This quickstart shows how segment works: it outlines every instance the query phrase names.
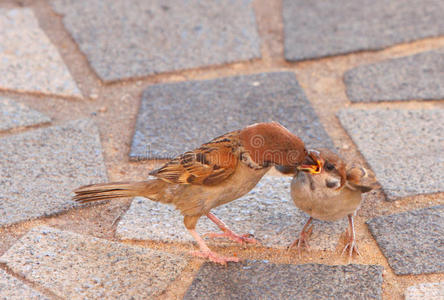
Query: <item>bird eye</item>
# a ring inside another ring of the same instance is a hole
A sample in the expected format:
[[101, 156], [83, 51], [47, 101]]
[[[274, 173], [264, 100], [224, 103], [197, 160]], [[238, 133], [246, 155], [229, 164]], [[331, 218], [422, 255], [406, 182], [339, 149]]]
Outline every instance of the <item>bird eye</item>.
[[336, 168], [335, 167], [333, 164], [332, 164], [328, 162], [326, 162], [324, 167], [325, 167], [326, 170], [331, 171]]

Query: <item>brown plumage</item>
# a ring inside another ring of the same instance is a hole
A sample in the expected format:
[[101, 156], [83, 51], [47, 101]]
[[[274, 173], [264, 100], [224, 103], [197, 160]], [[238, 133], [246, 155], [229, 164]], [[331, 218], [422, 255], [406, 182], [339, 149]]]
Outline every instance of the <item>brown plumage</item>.
[[216, 138], [196, 149], [185, 153], [173, 159], [158, 169], [149, 174], [158, 178], [140, 182], [125, 182], [89, 185], [81, 187], [75, 190], [74, 200], [83, 203], [92, 201], [124, 197], [142, 196], [158, 202], [174, 204], [184, 216], [184, 223], [186, 227], [199, 244], [200, 250], [192, 253], [197, 256], [208, 258], [212, 261], [223, 264], [229, 261], [239, 261], [233, 257], [223, 257], [211, 251], [200, 236], [195, 230], [196, 223], [201, 216], [205, 215], [218, 225], [223, 234], [209, 234], [213, 237], [220, 236], [226, 237], [241, 243], [256, 243], [254, 239], [234, 234], [227, 226], [209, 211], [213, 208], [232, 201], [246, 194], [253, 188], [272, 165], [282, 165], [288, 167], [298, 166], [303, 160], [307, 153], [302, 141], [277, 122], [254, 124], [243, 129], [231, 132]]
[[361, 202], [361, 194], [369, 191], [377, 187], [376, 179], [373, 173], [369, 170], [357, 164], [347, 166], [345, 162], [338, 155], [327, 149], [311, 150], [300, 167], [277, 167], [277, 169], [287, 174], [293, 170], [295, 173], [291, 185], [291, 195], [296, 206], [311, 216], [303, 228], [299, 237], [290, 247], [297, 246], [299, 251], [303, 243], [308, 246], [307, 238], [311, 233], [312, 228], [308, 227], [313, 218], [328, 221], [334, 221], [348, 216], [349, 223], [349, 227], [348, 241], [343, 251], [349, 250], [350, 257], [354, 251], [359, 253], [356, 246], [353, 219], [353, 215], [359, 207]]

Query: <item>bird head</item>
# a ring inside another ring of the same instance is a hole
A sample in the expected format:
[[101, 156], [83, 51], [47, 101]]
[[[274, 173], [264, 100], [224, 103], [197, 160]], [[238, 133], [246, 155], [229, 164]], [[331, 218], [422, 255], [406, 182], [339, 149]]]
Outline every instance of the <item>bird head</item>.
[[346, 166], [342, 159], [337, 155], [331, 151], [327, 149], [320, 149], [318, 150], [310, 150], [304, 161], [297, 169], [301, 171], [305, 172], [309, 174], [315, 179], [322, 182], [327, 188], [335, 189], [339, 189], [343, 187], [346, 183], [347, 177], [346, 170]]
[[291, 167], [295, 167], [301, 164], [308, 153], [302, 140], [298, 137], [290, 132], [287, 128], [276, 122], [271, 122], [269, 123], [258, 123], [248, 126], [240, 132], [240, 140], [242, 145], [249, 154], [252, 160], [257, 164], [263, 166], [274, 165], [278, 165]]

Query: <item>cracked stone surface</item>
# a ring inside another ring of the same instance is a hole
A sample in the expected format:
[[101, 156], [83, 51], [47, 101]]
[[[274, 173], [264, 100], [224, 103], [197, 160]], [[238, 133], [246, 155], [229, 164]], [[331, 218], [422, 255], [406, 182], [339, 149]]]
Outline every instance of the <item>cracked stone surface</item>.
[[362, 0], [354, 1], [340, 0], [330, 1], [316, 0], [312, 1], [298, 0], [283, 0], [283, 13], [285, 44], [285, 59], [293, 61], [336, 55], [359, 51], [372, 50], [378, 50], [395, 44], [408, 42], [428, 37], [438, 36], [444, 34], [444, 3], [440, 0], [426, 0], [422, 1], [410, 0], [397, 0], [393, 1], [375, 0]]
[[31, 230], [15, 244], [0, 258], [0, 262], [5, 263], [12, 270], [30, 280], [38, 283], [61, 297], [68, 299], [76, 298], [87, 299], [109, 298], [130, 299], [146, 299], [160, 294], [180, 273], [188, 262], [185, 258], [167, 253], [146, 248], [131, 246], [60, 230], [50, 227], [42, 226]]
[[76, 205], [71, 200], [71, 191], [81, 185], [107, 181], [106, 170], [103, 161], [101, 144], [97, 128], [91, 120], [83, 119], [81, 120], [71, 121], [62, 125], [28, 131], [23, 133], [6, 137], [0, 139], [0, 195], [0, 226], [7, 225], [42, 216], [46, 216], [63, 211]]
[[[299, 233], [309, 216], [295, 207], [290, 195], [290, 187], [291, 177], [283, 177], [265, 176], [249, 194], [228, 204], [216, 208], [211, 211], [222, 220], [235, 232], [239, 234], [252, 233], [265, 247], [286, 248], [298, 237]], [[151, 240], [171, 242], [190, 242], [194, 240], [183, 224], [183, 218], [179, 211], [175, 210], [174, 206], [159, 203], [138, 197], [133, 200], [130, 208], [120, 221], [118, 225], [116, 235], [121, 239], [144, 240]], [[313, 221], [314, 226], [313, 233], [310, 239], [310, 248], [318, 250], [327, 250], [334, 251], [341, 235], [347, 227], [347, 219], [334, 222], [325, 222], [317, 220]], [[215, 232], [221, 231], [205, 216], [199, 220], [196, 229], [198, 233]], [[210, 240], [216, 244], [232, 243], [224, 239]]]
[[444, 47], [438, 50], [430, 51], [410, 56], [388, 60], [373, 64], [359, 66], [345, 73], [344, 79], [347, 87], [347, 94], [351, 101], [356, 102], [365, 102], [403, 100], [407, 100], [418, 99], [423, 100], [444, 99]]
[[40, 300], [50, 300], [48, 298], [19, 280], [5, 272], [4, 270], [0, 269], [0, 299], [17, 300], [25, 299]]
[[132, 160], [151, 158], [171, 158], [184, 152], [193, 149], [210, 140], [227, 132], [239, 129], [251, 124], [259, 122], [278, 121], [292, 132], [297, 135], [310, 147], [324, 147], [333, 148], [333, 143], [324, 129], [310, 103], [307, 99], [294, 74], [290, 72], [277, 72], [221, 78], [213, 80], [193, 81], [179, 83], [159, 84], [148, 87], [143, 94], [130, 154]]
[[373, 109], [343, 109], [338, 114], [341, 123], [371, 167], [389, 200], [395, 200], [401, 197], [440, 192], [444, 192], [444, 158], [443, 154], [444, 132], [444, 110], [440, 109], [427, 110]]
[[83, 97], [57, 50], [46, 35], [40, 28], [38, 22], [31, 9], [27, 8], [13, 9], [0, 9], [0, 89], [28, 92], [36, 92], [48, 94], [55, 94], [65, 96]]
[[358, 265], [352, 264], [344, 266], [331, 266], [319, 264], [290, 265], [286, 264], [275, 264], [264, 261], [249, 261], [241, 263], [230, 264], [226, 268], [214, 264], [206, 263], [199, 270], [193, 282], [186, 293], [184, 299], [309, 299], [382, 299], [382, 266], [372, 265]]
[[23, 104], [7, 98], [2, 97], [0, 100], [0, 131], [23, 127], [46, 123], [50, 122], [51, 120], [49, 117], [35, 110], [34, 110]]
[[367, 221], [371, 232], [395, 273], [398, 275], [413, 274], [438, 273], [444, 272], [444, 225], [442, 221], [444, 217], [444, 204], [430, 208], [385, 216], [378, 217]]
[[218, 1], [203, 1], [193, 0], [189, 1], [173, 0], [134, 1], [120, 0], [109, 1], [97, 0], [86, 1], [66, 0], [52, 0], [52, 7], [63, 16], [63, 23], [87, 58], [93, 68], [102, 80], [111, 81], [131, 77], [145, 76], [163, 72], [208, 66], [252, 59], [260, 57], [260, 42], [251, 0], [233, 0], [228, 4]]
[[435, 283], [425, 283], [412, 286], [407, 289], [405, 293], [405, 300], [421, 300], [425, 299], [430, 300], [439, 300], [444, 299], [444, 282], [439, 282]]

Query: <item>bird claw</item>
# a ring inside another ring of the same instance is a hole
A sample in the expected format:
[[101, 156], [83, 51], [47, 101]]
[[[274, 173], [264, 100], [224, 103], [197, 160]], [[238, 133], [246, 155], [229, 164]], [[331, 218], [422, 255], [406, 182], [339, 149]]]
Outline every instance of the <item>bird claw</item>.
[[205, 251], [199, 250], [197, 251], [192, 251], [191, 254], [192, 256], [209, 259], [210, 261], [226, 266], [228, 261], [229, 262], [239, 262], [240, 260], [239, 258], [235, 257], [227, 257], [219, 255], [218, 254], [211, 251]]
[[348, 248], [349, 250], [349, 258], [352, 258], [354, 252], [359, 256], [361, 257], [361, 255], [358, 249], [355, 239], [353, 239], [349, 234], [347, 229], [347, 233], [346, 233], [348, 241], [344, 248], [343, 249], [341, 255], [342, 257], [346, 252]]
[[287, 248], [288, 251], [292, 249], [295, 246], [297, 246], [299, 255], [300, 258], [301, 256], [301, 250], [304, 246], [305, 244], [305, 249], [306, 247], [307, 251], [310, 251], [310, 246], [308, 240], [309, 238], [312, 234], [313, 229], [313, 225], [311, 225], [308, 229], [307, 231], [301, 231], [301, 232], [298, 239], [297, 239], [289, 246]]
[[248, 244], [259, 244], [259, 242], [254, 238], [254, 235], [250, 234], [238, 235], [230, 231], [225, 231], [227, 232], [219, 233], [207, 233], [203, 235], [204, 237], [215, 238], [227, 238], [232, 241], [236, 242], [243, 245]]

